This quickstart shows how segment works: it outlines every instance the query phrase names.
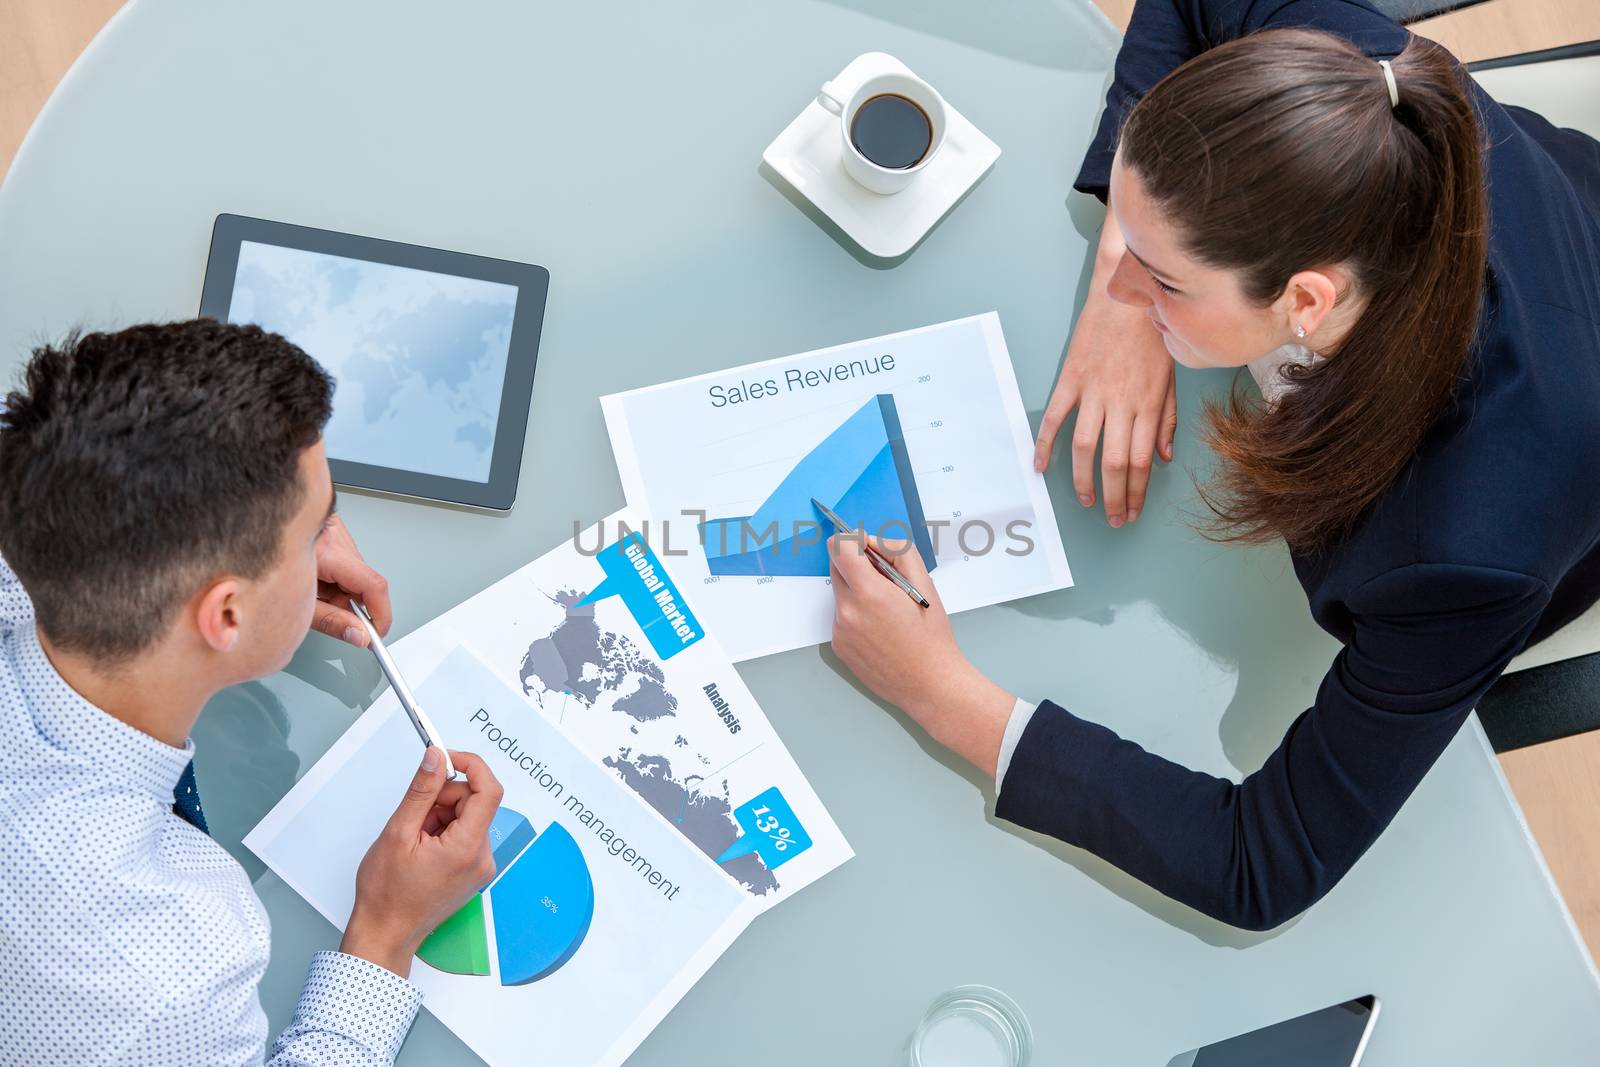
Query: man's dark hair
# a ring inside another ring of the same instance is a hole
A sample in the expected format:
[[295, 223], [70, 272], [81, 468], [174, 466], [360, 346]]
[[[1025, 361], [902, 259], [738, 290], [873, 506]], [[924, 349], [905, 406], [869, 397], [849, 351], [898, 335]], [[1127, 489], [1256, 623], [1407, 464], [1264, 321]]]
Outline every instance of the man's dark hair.
[[34, 349], [20, 389], [9, 393], [0, 416], [0, 550], [34, 602], [37, 622], [51, 643], [105, 662], [125, 660], [151, 644], [169, 628], [174, 613], [204, 580], [228, 574], [257, 578], [277, 560], [283, 528], [302, 503], [298, 456], [317, 441], [331, 410], [332, 381], [297, 345], [259, 328], [203, 319], [78, 336]]

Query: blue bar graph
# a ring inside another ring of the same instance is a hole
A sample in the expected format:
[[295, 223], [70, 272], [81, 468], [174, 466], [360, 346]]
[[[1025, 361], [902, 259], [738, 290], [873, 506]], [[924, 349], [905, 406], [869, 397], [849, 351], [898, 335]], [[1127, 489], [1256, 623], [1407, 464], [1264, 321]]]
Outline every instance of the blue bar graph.
[[753, 515], [708, 519], [699, 528], [712, 575], [828, 576], [829, 563], [824, 540], [834, 531], [810, 503], [813, 497], [831, 507], [843, 520], [874, 536], [912, 540], [930, 572], [937, 566], [893, 395], [879, 394], [871, 398], [809, 452], [786, 475]]

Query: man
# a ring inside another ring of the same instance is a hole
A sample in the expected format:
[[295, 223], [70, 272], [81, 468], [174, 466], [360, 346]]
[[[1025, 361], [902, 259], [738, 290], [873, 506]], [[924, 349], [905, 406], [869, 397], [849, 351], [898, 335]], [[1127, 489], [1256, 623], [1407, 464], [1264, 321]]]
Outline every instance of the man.
[[[0, 862], [0, 1064], [224, 1064], [260, 1062], [267, 1030], [256, 991], [270, 952], [267, 919], [241, 867], [204, 832], [187, 737], [205, 702], [220, 689], [282, 669], [311, 624], [341, 637], [354, 622], [347, 597], [361, 596], [386, 630], [390, 611], [382, 579], [365, 565], [338, 518], [320, 431], [330, 414], [331, 382], [310, 358], [286, 340], [259, 330], [202, 320], [89, 335], [38, 349], [0, 415]], [[357, 871], [355, 905], [339, 951], [315, 955], [293, 1022], [273, 1046], [272, 1064], [391, 1063], [414, 1017], [421, 996], [405, 979], [420, 940], [493, 875], [487, 832], [502, 791], [481, 759], [452, 752], [467, 781], [444, 783], [441, 754], [430, 748], [399, 807]]]

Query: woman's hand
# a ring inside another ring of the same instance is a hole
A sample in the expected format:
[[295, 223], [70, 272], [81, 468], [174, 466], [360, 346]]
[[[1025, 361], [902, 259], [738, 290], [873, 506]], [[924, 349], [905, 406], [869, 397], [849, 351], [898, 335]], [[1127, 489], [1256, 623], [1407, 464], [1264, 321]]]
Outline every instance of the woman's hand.
[[1155, 453], [1170, 463], [1177, 420], [1174, 363], [1153, 323], [1141, 308], [1113, 301], [1106, 287], [1126, 249], [1113, 214], [1108, 210], [1085, 305], [1072, 334], [1062, 371], [1042, 419], [1036, 443], [1034, 466], [1041, 473], [1048, 468], [1058, 431], [1074, 407], [1079, 410], [1071, 444], [1074, 487], [1081, 505], [1091, 507], [1095, 503], [1094, 464], [1097, 443], [1103, 437], [1101, 471], [1106, 515], [1112, 528], [1137, 519], [1143, 508]]
[[392, 622], [392, 607], [386, 579], [366, 563], [341, 518], [333, 515], [316, 546], [318, 573], [318, 594], [311, 628], [358, 647], [365, 647], [368, 643], [366, 632], [349, 606], [351, 599], [361, 599], [380, 635], [387, 635]]
[[[832, 647], [843, 663], [875, 694], [905, 711], [938, 741], [992, 777], [995, 772], [1001, 741], [1016, 700], [975, 668], [961, 652], [936, 589], [919, 554], [908, 541], [878, 541], [858, 535], [834, 535], [828, 542], [831, 575], [836, 602]], [[925, 610], [875, 568], [863, 550], [863, 540], [876, 544], [895, 564], [900, 573], [931, 602]]]
[[494, 877], [495, 865], [487, 833], [504, 791], [486, 764], [476, 755], [451, 751], [451, 761], [466, 779], [446, 782], [439, 749], [430, 748], [399, 806], [363, 859], [356, 875], [355, 905], [339, 950], [371, 961], [406, 978], [412, 958], [424, 938]]

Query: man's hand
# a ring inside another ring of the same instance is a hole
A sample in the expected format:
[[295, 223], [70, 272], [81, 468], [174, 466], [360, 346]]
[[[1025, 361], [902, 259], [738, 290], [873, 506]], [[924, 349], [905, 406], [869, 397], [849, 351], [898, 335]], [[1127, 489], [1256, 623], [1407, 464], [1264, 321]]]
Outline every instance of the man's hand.
[[1005, 728], [1015, 703], [1014, 698], [972, 666], [959, 648], [938, 593], [919, 554], [909, 542], [872, 540], [895, 564], [900, 573], [931, 601], [925, 610], [877, 570], [864, 552], [862, 535], [834, 536], [829, 539], [830, 571], [836, 602], [832, 648], [847, 667], [875, 694], [905, 711], [938, 741], [993, 777]]
[[341, 518], [333, 515], [317, 544], [318, 596], [312, 623], [313, 629], [358, 647], [366, 647], [368, 640], [365, 630], [349, 606], [351, 599], [359, 599], [367, 609], [379, 634], [386, 636], [392, 623], [392, 608], [386, 579], [366, 563]]
[[486, 764], [474, 754], [451, 751], [453, 766], [467, 778], [446, 783], [440, 749], [429, 748], [401, 803], [358, 867], [354, 908], [339, 950], [369, 960], [405, 978], [421, 941], [494, 877], [495, 867], [487, 833], [504, 791]]

